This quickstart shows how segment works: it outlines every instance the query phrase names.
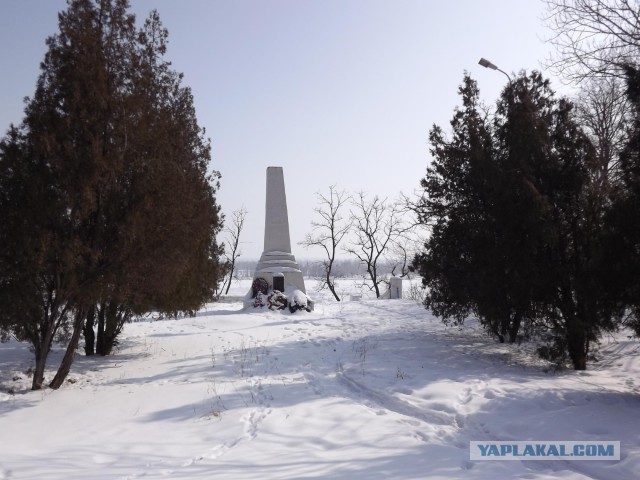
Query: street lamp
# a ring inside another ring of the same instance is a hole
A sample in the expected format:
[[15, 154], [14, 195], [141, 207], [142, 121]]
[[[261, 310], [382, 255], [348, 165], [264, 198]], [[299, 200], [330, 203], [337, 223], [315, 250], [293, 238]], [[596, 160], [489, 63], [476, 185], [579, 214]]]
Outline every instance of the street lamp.
[[496, 70], [504, 74], [508, 79], [510, 84], [511, 84], [512, 80], [510, 76], [504, 71], [499, 68], [495, 65], [486, 59], [485, 58], [481, 58], [478, 63], [482, 66], [486, 68], [490, 68], [491, 69]]

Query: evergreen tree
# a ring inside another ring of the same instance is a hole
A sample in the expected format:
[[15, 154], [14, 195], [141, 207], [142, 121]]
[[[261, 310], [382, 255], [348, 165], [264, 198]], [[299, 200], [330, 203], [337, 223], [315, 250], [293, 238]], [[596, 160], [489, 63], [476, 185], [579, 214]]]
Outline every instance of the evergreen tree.
[[632, 327], [636, 334], [640, 336], [640, 163], [640, 72], [636, 67], [627, 66], [627, 94], [633, 109], [634, 119], [627, 144], [620, 157], [621, 181], [613, 193], [611, 207], [607, 213], [608, 234], [606, 240], [608, 251], [606, 267], [608, 294], [618, 302], [619, 314], [624, 320], [624, 324]]
[[412, 266], [423, 276], [423, 283], [428, 289], [424, 305], [448, 322], [462, 323], [469, 314], [473, 313], [487, 329], [502, 341], [508, 336], [510, 341], [514, 341], [518, 333], [520, 319], [524, 314], [513, 301], [508, 278], [509, 271], [505, 262], [509, 259], [499, 221], [500, 198], [506, 181], [497, 161], [495, 141], [492, 127], [481, 113], [477, 83], [466, 75], [460, 90], [463, 107], [456, 110], [452, 123], [452, 140], [448, 141], [439, 127], [434, 126], [430, 134], [433, 160], [422, 183], [426, 195], [420, 209], [421, 221], [432, 225], [432, 234], [425, 246], [425, 251], [416, 257]]
[[104, 212], [104, 224], [112, 227], [101, 246], [107, 264], [115, 258], [122, 267], [109, 269], [110, 278], [104, 278], [102, 295], [97, 310], [97, 353], [104, 355], [109, 354], [124, 323], [134, 314], [154, 309], [172, 314], [182, 311], [192, 312], [213, 296], [218, 281], [220, 249], [215, 238], [221, 227], [215, 196], [219, 177], [216, 172], [207, 178], [207, 169], [210, 162], [210, 145], [196, 121], [191, 90], [181, 86], [182, 76], [171, 70], [168, 62], [163, 60], [168, 34], [161, 24], [157, 13], [153, 11], [140, 33], [134, 88], [131, 97], [136, 115], [131, 121], [125, 180], [108, 203], [109, 209]]
[[93, 321], [98, 321], [98, 353], [109, 354], [125, 321], [135, 314], [154, 308], [171, 312], [194, 310], [211, 297], [217, 283], [220, 250], [215, 239], [221, 223], [215, 197], [219, 175], [206, 176], [210, 161], [210, 146], [196, 120], [192, 95], [163, 57], [168, 36], [155, 11], [139, 32], [125, 0], [73, 0], [59, 18], [59, 33], [47, 39], [48, 49], [33, 99], [29, 100], [21, 127], [12, 129], [0, 145], [0, 214], [8, 220], [0, 237], [0, 285], [0, 306], [11, 306], [0, 314], [2, 327], [33, 343], [37, 360], [33, 388], [41, 388], [47, 353], [56, 334], [65, 329], [72, 333], [65, 358], [51, 386], [58, 388], [68, 371], [82, 330], [87, 337], [87, 354], [92, 352]]
[[614, 328], [615, 306], [604, 293], [601, 266], [605, 264], [601, 241], [605, 201], [598, 188], [593, 188], [597, 164], [593, 147], [572, 116], [572, 104], [556, 99], [547, 82], [536, 71], [529, 75], [521, 75], [504, 89], [491, 126], [480, 114], [477, 105], [478, 94], [476, 84], [467, 77], [462, 88], [463, 108], [457, 111], [452, 122], [453, 138], [449, 143], [436, 126], [431, 133], [433, 161], [422, 184], [427, 195], [422, 207], [422, 221], [433, 222], [432, 235], [414, 263], [428, 289], [425, 305], [446, 320], [461, 322], [472, 312], [486, 328], [502, 340], [506, 336], [513, 342], [524, 324], [527, 333], [534, 327], [546, 334], [551, 343], [544, 351], [551, 358], [562, 359], [567, 354], [576, 369], [585, 369], [591, 343], [599, 338], [602, 331]]
[[563, 360], [567, 355], [576, 369], [585, 370], [590, 347], [600, 336], [602, 331], [614, 328], [609, 300], [603, 293], [603, 281], [598, 265], [602, 257], [601, 240], [605, 199], [598, 181], [598, 163], [594, 147], [573, 118], [573, 105], [565, 100], [556, 99], [548, 84], [535, 72], [528, 77], [521, 77], [513, 85], [513, 96], [503, 97], [501, 104], [514, 100], [515, 104], [509, 109], [500, 104], [498, 110], [507, 112], [499, 121], [498, 134], [504, 143], [505, 168], [516, 173], [515, 178], [520, 188], [511, 196], [513, 205], [519, 199], [520, 216], [509, 216], [513, 222], [506, 225], [506, 230], [515, 234], [512, 240], [529, 243], [531, 256], [526, 260], [529, 270], [514, 262], [514, 270], [527, 274], [529, 294], [537, 310], [536, 319], [551, 343], [541, 350], [550, 359]]

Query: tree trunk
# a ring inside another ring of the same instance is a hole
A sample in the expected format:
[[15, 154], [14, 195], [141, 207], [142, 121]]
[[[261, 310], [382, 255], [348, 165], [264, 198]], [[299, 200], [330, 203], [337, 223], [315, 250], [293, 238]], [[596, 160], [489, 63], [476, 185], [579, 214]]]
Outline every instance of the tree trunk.
[[569, 354], [575, 370], [586, 370], [587, 362], [587, 358], [588, 342], [586, 338], [585, 332], [580, 331], [576, 332], [571, 332], [569, 329], [568, 336], [568, 346]]
[[66, 378], [69, 372], [74, 359], [76, 350], [78, 345], [85, 317], [85, 310], [80, 309], [76, 314], [74, 321], [73, 333], [66, 350], [65, 354], [56, 374], [49, 385], [50, 388], [54, 389], [58, 389], [62, 384]]
[[66, 307], [60, 308], [55, 301], [52, 300], [53, 295], [50, 291], [46, 312], [42, 322], [42, 329], [38, 328], [34, 333], [31, 339], [35, 352], [35, 369], [32, 384], [32, 390], [37, 390], [41, 389], [44, 382], [44, 375], [47, 359], [50, 352], [53, 340], [57, 330], [62, 322], [66, 319], [67, 311]]
[[326, 276], [326, 279], [327, 285], [329, 289], [334, 296], [337, 301], [340, 302], [341, 300], [339, 296], [337, 294], [335, 290], [334, 284], [331, 282], [330, 277], [330, 272], [328, 272]]
[[103, 356], [105, 337], [105, 313], [106, 307], [103, 302], [98, 309], [98, 323], [97, 327], [96, 348], [96, 353]]
[[95, 354], [95, 334], [94, 330], [95, 320], [96, 307], [92, 306], [88, 311], [86, 320], [85, 325], [83, 331], [85, 342], [85, 356], [91, 356]]
[[42, 384], [44, 381], [44, 372], [46, 364], [48, 353], [48, 347], [44, 346], [44, 348], [40, 343], [35, 349], [35, 370], [33, 375], [32, 386], [32, 390], [38, 390], [42, 388]]
[[38, 345], [34, 345], [35, 353], [35, 369], [32, 384], [32, 390], [40, 390], [44, 381], [44, 374], [47, 358], [50, 351], [54, 330], [54, 326], [50, 322], [43, 338], [41, 336]]
[[101, 339], [99, 347], [97, 350], [97, 354], [104, 356], [110, 355], [114, 346], [116, 345], [116, 339], [121, 330], [124, 319], [124, 312], [119, 312], [119, 304], [115, 301], [111, 301], [104, 306], [102, 310], [102, 318], [103, 326]]
[[517, 339], [522, 319], [522, 316], [517, 314], [518, 315], [515, 315], [511, 323], [509, 330], [509, 342], [511, 343], [515, 343]]
[[562, 304], [560, 308], [565, 324], [565, 337], [568, 353], [575, 370], [586, 370], [588, 345], [587, 328], [581, 319], [579, 314], [580, 308], [575, 305], [572, 290], [565, 286], [562, 290]]
[[328, 286], [335, 299], [339, 302], [341, 301], [340, 297], [338, 295], [335, 290], [333, 283], [329, 283]]
[[[229, 293], [230, 286], [232, 282], [235, 265], [235, 261], [236, 260], [232, 261], [229, 274], [229, 280], [227, 285], [226, 286], [225, 295]], [[234, 254], [232, 255], [235, 255], [235, 251]]]
[[501, 317], [503, 318], [502, 319], [500, 325], [500, 332], [499, 337], [500, 343], [505, 343], [505, 338], [507, 334], [510, 318], [510, 314], [506, 314]]
[[377, 282], [377, 272], [369, 266], [368, 268], [368, 272], [372, 281], [376, 295], [376, 298], [380, 298], [380, 293], [379, 286]]

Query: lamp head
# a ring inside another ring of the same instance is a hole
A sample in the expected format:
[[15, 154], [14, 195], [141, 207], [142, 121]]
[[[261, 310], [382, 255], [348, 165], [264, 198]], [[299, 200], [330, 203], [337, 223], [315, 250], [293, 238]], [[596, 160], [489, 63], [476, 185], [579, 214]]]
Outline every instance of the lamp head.
[[481, 58], [478, 63], [482, 66], [486, 68], [491, 68], [489, 69], [497, 70], [498, 68], [497, 66], [491, 63], [491, 62], [484, 58]]

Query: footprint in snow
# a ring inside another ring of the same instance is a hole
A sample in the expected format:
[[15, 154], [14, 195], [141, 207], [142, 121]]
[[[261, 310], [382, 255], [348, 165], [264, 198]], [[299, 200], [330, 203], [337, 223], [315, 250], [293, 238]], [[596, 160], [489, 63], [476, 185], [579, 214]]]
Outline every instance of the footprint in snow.
[[634, 379], [630, 378], [628, 378], [625, 382], [626, 386], [632, 391], [634, 392], [638, 392], [640, 390], [635, 384]]
[[100, 465], [116, 463], [118, 459], [115, 457], [110, 455], [102, 454], [96, 454], [92, 456], [93, 463], [100, 464]]
[[187, 467], [192, 465], [199, 461], [200, 461], [205, 457], [201, 456], [197, 456], [186, 461], [180, 465], [183, 467]]
[[435, 411], [443, 412], [448, 413], [456, 413], [456, 409], [447, 404], [439, 402], [433, 402], [429, 404], [429, 408]]
[[467, 441], [463, 440], [457, 440], [453, 442], [453, 443], [455, 447], [461, 450], [468, 450], [469, 448], [469, 444]]
[[496, 393], [495, 392], [491, 390], [487, 390], [484, 394], [484, 398], [489, 399], [493, 399], [497, 397]]
[[416, 427], [420, 425], [420, 422], [416, 420], [408, 419], [404, 419], [406, 420], [402, 420], [402, 423], [408, 424], [408, 425]]
[[467, 460], [463, 462], [462, 461], [461, 468], [465, 470], [469, 470], [473, 468], [474, 464], [469, 460]]
[[[220, 457], [225, 454], [228, 450], [236, 445], [239, 441], [239, 439], [235, 439], [235, 440], [221, 444], [217, 445], [212, 448], [211, 452], [208, 456], [208, 458], [214, 460]], [[197, 458], [202, 458], [201, 456]]]
[[463, 393], [458, 396], [458, 398], [461, 404], [465, 405], [469, 403], [472, 399], [473, 397], [473, 393], [471, 388], [470, 387], [466, 387]]
[[271, 409], [264, 410], [262, 409], [252, 411], [249, 415], [242, 416], [242, 420], [245, 424], [244, 432], [244, 436], [250, 439], [255, 439], [258, 433], [258, 427], [263, 420], [271, 413]]

